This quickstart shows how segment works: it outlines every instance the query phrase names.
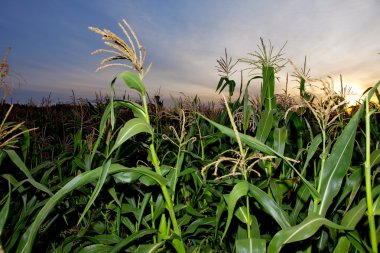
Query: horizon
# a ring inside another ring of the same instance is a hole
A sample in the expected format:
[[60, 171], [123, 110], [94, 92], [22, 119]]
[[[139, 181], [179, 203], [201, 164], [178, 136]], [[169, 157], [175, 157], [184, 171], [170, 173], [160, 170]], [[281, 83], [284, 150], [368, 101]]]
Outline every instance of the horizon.
[[[92, 100], [96, 93], [108, 94], [110, 81], [122, 68], [110, 68], [100, 72], [94, 72], [106, 54], [91, 55], [92, 51], [104, 47], [100, 36], [88, 30], [89, 26], [108, 29], [123, 38], [123, 33], [117, 25], [123, 18], [131, 25], [140, 41], [147, 51], [147, 62], [152, 61], [153, 65], [144, 82], [150, 95], [160, 94], [165, 100], [185, 94], [187, 96], [199, 96], [203, 102], [220, 100], [220, 95], [215, 91], [219, 78], [215, 67], [219, 58], [224, 55], [224, 48], [233, 59], [246, 58], [257, 49], [260, 37], [264, 38], [265, 42], [271, 41], [277, 52], [287, 41], [284, 51], [286, 59], [291, 59], [300, 69], [306, 56], [311, 76], [315, 78], [326, 78], [330, 75], [337, 91], [340, 86], [340, 74], [343, 78], [343, 84], [351, 87], [357, 96], [380, 80], [377, 74], [380, 67], [380, 27], [375, 22], [380, 3], [373, 0], [357, 1], [348, 1], [342, 6], [340, 1], [272, 1], [240, 1], [235, 3], [212, 0], [206, 2], [196, 1], [177, 2], [173, 0], [161, 5], [153, 1], [110, 1], [106, 3], [98, 0], [90, 3], [70, 3], [58, 1], [45, 1], [36, 5], [24, 0], [3, 3], [3, 12], [0, 18], [0, 28], [4, 31], [0, 40], [0, 54], [2, 58], [7, 48], [12, 47], [7, 59], [16, 82], [11, 101], [25, 103], [31, 100], [38, 101], [51, 95], [52, 100], [58, 102], [70, 101], [73, 92], [78, 97]], [[286, 74], [291, 75], [294, 70], [290, 64], [279, 74], [280, 81], [276, 83], [277, 94], [283, 90]], [[126, 92], [133, 97], [134, 93], [118, 84], [117, 93], [122, 95]], [[258, 81], [252, 85], [251, 94], [257, 93], [260, 85]], [[242, 65], [233, 78], [239, 85], [240, 81], [239, 70], [247, 67]], [[296, 93], [296, 83], [290, 78], [290, 91]], [[247, 72], [243, 80], [248, 80]]]

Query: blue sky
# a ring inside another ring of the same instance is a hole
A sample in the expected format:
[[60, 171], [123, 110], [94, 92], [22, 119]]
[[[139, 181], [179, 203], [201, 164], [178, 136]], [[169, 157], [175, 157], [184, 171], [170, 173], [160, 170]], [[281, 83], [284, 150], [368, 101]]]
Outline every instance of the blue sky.
[[[114, 75], [123, 69], [112, 68], [99, 72], [94, 71], [105, 54], [89, 55], [94, 50], [104, 47], [100, 36], [88, 30], [88, 26], [109, 29], [122, 37], [122, 32], [116, 24], [124, 18], [135, 30], [141, 43], [146, 47], [148, 59], [154, 63], [151, 71], [143, 80], [150, 94], [160, 93], [164, 97], [172, 96], [178, 97], [182, 92], [191, 96], [198, 94], [203, 100], [218, 99], [215, 89], [219, 78], [215, 69], [216, 59], [223, 55], [225, 47], [234, 59], [249, 57], [248, 53], [255, 51], [260, 37], [270, 40], [277, 50], [287, 41], [285, 56], [301, 67], [306, 55], [311, 76], [318, 78], [331, 76], [339, 87], [339, 75], [342, 74], [344, 83], [353, 87], [354, 92], [359, 93], [380, 80], [380, 18], [378, 14], [380, 2], [376, 0], [353, 1], [323, 0], [315, 1], [307, 0], [277, 1], [251, 0], [230, 1], [226, 0], [169, 0], [165, 1], [143, 0], [112, 0], [104, 1], [98, 0], [86, 1], [42, 0], [35, 1], [17, 0], [3, 1], [0, 13], [0, 57], [9, 45], [12, 49], [7, 59], [15, 76], [21, 76], [20, 82], [16, 84], [13, 94], [13, 102], [27, 102], [31, 98], [37, 102], [51, 93], [53, 100], [62, 102], [69, 101], [73, 91], [77, 97], [93, 98], [96, 92], [105, 94]], [[277, 90], [282, 91], [286, 73], [292, 74], [293, 68], [289, 65], [279, 73]], [[124, 94], [123, 86], [119, 83], [118, 94]], [[240, 75], [235, 75], [235, 79], [240, 83]], [[291, 87], [296, 87], [296, 82], [290, 82]], [[237, 70], [246, 67], [238, 64]], [[253, 94], [258, 90], [252, 87]], [[254, 86], [259, 87], [259, 81]]]

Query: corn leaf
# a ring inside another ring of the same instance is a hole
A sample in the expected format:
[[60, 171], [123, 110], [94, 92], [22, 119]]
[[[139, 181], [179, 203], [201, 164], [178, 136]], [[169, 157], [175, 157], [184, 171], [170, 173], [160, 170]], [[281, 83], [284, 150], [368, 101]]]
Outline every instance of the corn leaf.
[[111, 246], [102, 244], [95, 244], [84, 247], [78, 252], [80, 253], [92, 253], [105, 252], [109, 252], [109, 251], [111, 248]]
[[6, 221], [8, 217], [10, 207], [11, 193], [11, 189], [9, 189], [9, 191], [7, 199], [5, 203], [0, 212], [0, 249], [2, 248], [2, 244], [1, 240], [2, 234]]
[[[248, 104], [249, 100], [249, 95], [248, 90], [246, 87], [243, 99], [243, 128], [244, 132], [248, 130], [252, 111], [253, 111], [252, 107]], [[253, 118], [252, 120], [254, 120]]]
[[[365, 214], [366, 208], [367, 210], [366, 200], [363, 198], [359, 203], [358, 205], [350, 209], [344, 216], [342, 220], [341, 225], [351, 229], [354, 229], [359, 222], [363, 217]], [[339, 238], [337, 245], [335, 248], [333, 253], [348, 252], [349, 249], [351, 244], [350, 240], [345, 236], [343, 236]]]
[[109, 193], [117, 204], [118, 204], [119, 207], [121, 207], [121, 203], [117, 196], [117, 193], [114, 187], [110, 188], [108, 190]]
[[319, 215], [313, 213], [311, 214], [299, 224], [295, 226], [284, 229], [276, 233], [272, 240], [270, 242], [268, 246], [268, 253], [278, 253], [285, 244], [293, 242], [301, 241], [311, 237], [317, 232], [322, 225], [328, 226], [328, 227], [336, 229], [346, 230], [347, 228], [330, 221], [323, 217]]
[[[40, 226], [47, 216], [53, 209], [59, 201], [69, 193], [81, 186], [92, 182], [100, 177], [102, 170], [102, 166], [95, 169], [81, 174], [77, 176], [70, 181], [62, 188], [51, 197], [39, 212], [35, 218], [33, 224], [29, 227], [30, 233], [26, 235], [27, 241], [23, 252], [28, 253], [32, 251], [32, 247]], [[109, 174], [112, 174], [124, 171], [131, 171], [140, 172], [141, 174], [149, 176], [155, 180], [162, 185], [167, 185], [167, 180], [161, 176], [154, 172], [145, 168], [128, 168], [118, 164], [111, 164], [109, 168]]]
[[274, 110], [265, 110], [262, 114], [262, 115], [257, 127], [256, 138], [263, 143], [265, 143], [266, 139], [267, 139], [272, 128], [273, 122], [273, 118]]
[[370, 156], [370, 166], [371, 168], [376, 165], [380, 163], [380, 149], [377, 149], [373, 151]]
[[275, 72], [274, 67], [270, 66], [263, 66], [262, 69], [263, 83], [261, 99], [262, 106], [265, 105], [265, 110], [271, 110], [275, 109], [276, 105], [276, 99], [274, 94], [275, 86]]
[[304, 164], [302, 171], [302, 175], [305, 175], [305, 172], [308, 165], [311, 159], [314, 155], [316, 151], [317, 151], [319, 146], [322, 142], [322, 136], [323, 135], [319, 134], [318, 135], [314, 137], [307, 151], [307, 156], [305, 161]]
[[248, 221], [247, 210], [246, 206], [241, 206], [237, 208], [234, 214], [240, 221], [247, 224]]
[[228, 229], [232, 219], [237, 201], [242, 197], [248, 195], [254, 197], [256, 201], [260, 203], [262, 207], [265, 212], [272, 216], [282, 228], [290, 227], [289, 217], [278, 205], [272, 198], [268, 196], [269, 195], [257, 187], [245, 181], [241, 181], [236, 184], [229, 195], [227, 199], [228, 216], [224, 233], [223, 237], [224, 237]]
[[240, 182], [239, 182], [235, 185], [230, 193], [227, 198], [227, 202], [228, 216], [224, 232], [222, 237], [222, 241], [227, 232], [231, 222], [234, 212], [237, 201], [242, 197], [247, 195], [249, 190], [249, 185], [246, 181], [242, 181]]
[[364, 177], [363, 168], [358, 168], [349, 176], [344, 185], [343, 189], [339, 195], [339, 199], [336, 202], [336, 206], [335, 204], [334, 210], [337, 210], [339, 206], [348, 195], [349, 194], [350, 194], [350, 198], [348, 203], [346, 206], [346, 210], [348, 210], [351, 204], [360, 188], [361, 184], [362, 181]]
[[223, 213], [226, 209], [226, 201], [225, 203], [223, 196], [222, 198], [221, 196], [220, 201], [217, 206], [215, 217], [215, 230], [214, 235], [216, 239], [219, 231], [219, 226], [221, 218]]
[[138, 253], [153, 253], [160, 249], [163, 246], [164, 242], [165, 241], [154, 244], [143, 244], [139, 245], [139, 247], [133, 252]]
[[[283, 159], [283, 160], [289, 167], [293, 169], [300, 178], [302, 181], [307, 187], [311, 193], [316, 199], [320, 199], [320, 195], [310, 182], [308, 182], [294, 166], [285, 157], [274, 150], [268, 146], [261, 142], [256, 138], [243, 134], [239, 133], [240, 138], [242, 142], [254, 149], [258, 150], [268, 155], [275, 155]], [[236, 140], [236, 136], [234, 131], [231, 129], [215, 122], [207, 118], [200, 114], [198, 114], [226, 135]]]
[[145, 211], [146, 207], [149, 202], [150, 198], [152, 194], [153, 193], [145, 193], [144, 196], [143, 200], [140, 207], [137, 219], [138, 224], [137, 225], [138, 229], [139, 228]]
[[104, 163], [106, 164], [103, 164], [100, 177], [96, 185], [94, 190], [91, 195], [91, 196], [84, 209], [79, 219], [77, 224], [79, 224], [84, 217], [87, 212], [96, 199], [101, 190], [106, 179], [108, 175], [109, 170], [111, 163], [111, 159], [109, 159], [109, 160]]
[[234, 80], [230, 80], [229, 78], [225, 77], [221, 77], [218, 83], [216, 91], [220, 90], [219, 91], [220, 94], [225, 88], [228, 84], [229, 90], [229, 96], [231, 97], [233, 95], [235, 88], [236, 84]]
[[[126, 183], [128, 184], [133, 183], [138, 180], [141, 176], [141, 173], [129, 171], [130, 172], [121, 172], [117, 173], [112, 176], [114, 179], [116, 183]], [[147, 166], [146, 168], [148, 168]]]
[[49, 195], [53, 195], [53, 193], [44, 185], [36, 181], [32, 176], [29, 170], [24, 163], [17, 154], [14, 150], [4, 150], [12, 161], [24, 174], [28, 179], [31, 184], [37, 189], [45, 192], [49, 194]]
[[114, 100], [113, 104], [114, 104], [113, 108], [117, 109], [118, 107], [127, 108], [131, 110], [136, 118], [141, 118], [145, 119], [146, 116], [144, 110], [142, 106], [136, 103], [131, 101], [119, 100]]
[[123, 79], [125, 83], [128, 87], [137, 91], [143, 96], [145, 95], [145, 89], [140, 77], [136, 74], [133, 72], [129, 71], [125, 71], [121, 73], [116, 77]]
[[380, 215], [380, 198], [379, 196], [373, 204], [373, 209], [374, 215]]
[[273, 136], [274, 140], [273, 147], [279, 154], [283, 155], [284, 153], [285, 147], [287, 140], [288, 135], [287, 133], [287, 129], [286, 127], [282, 127], [280, 128], [275, 128], [273, 132]]
[[155, 205], [154, 211], [152, 215], [152, 220], [153, 222], [164, 212], [165, 208], [165, 202], [163, 197], [162, 194], [159, 194], [155, 202], [154, 201]]
[[321, 201], [319, 208], [319, 215], [325, 216], [329, 207], [333, 200], [340, 190], [343, 179], [346, 174], [351, 162], [351, 160], [356, 133], [356, 130], [363, 112], [363, 106], [351, 119], [347, 125], [344, 129], [342, 133], [337, 139], [332, 149], [331, 153], [327, 159], [321, 176], [322, 182], [320, 192], [322, 196]]
[[271, 216], [283, 229], [291, 226], [289, 216], [269, 195], [256, 186], [249, 184], [249, 196], [251, 196], [258, 202], [259, 202], [265, 212]]
[[91, 160], [92, 162], [94, 156], [96, 153], [98, 147], [105, 133], [107, 126], [107, 122], [110, 117], [114, 114], [114, 110], [119, 108], [119, 107], [131, 109], [135, 117], [138, 118], [145, 119], [145, 113], [142, 107], [136, 103], [128, 101], [124, 101], [112, 100], [112, 103], [109, 103], [105, 109], [105, 110], [101, 119], [99, 127], [99, 134], [91, 153]]
[[187, 235], [194, 235], [195, 232], [196, 234], [197, 229], [201, 226], [209, 225], [210, 226], [214, 226], [216, 221], [215, 217], [207, 217], [203, 218], [200, 218], [192, 222], [187, 228], [184, 234]]
[[236, 240], [236, 252], [243, 253], [265, 253], [266, 251], [266, 243], [265, 239], [251, 238], [246, 238], [248, 239], [244, 239]]
[[302, 185], [298, 190], [297, 192], [296, 203], [294, 207], [293, 206], [292, 211], [290, 215], [290, 221], [291, 225], [295, 225], [297, 223], [297, 219], [299, 215], [300, 212], [307, 202], [310, 196], [310, 192], [307, 188], [306, 185]]
[[143, 132], [150, 133], [152, 132], [150, 125], [143, 119], [141, 118], [135, 118], [126, 122], [119, 132], [116, 140], [115, 143], [110, 152], [110, 154], [123, 144], [126, 141], [133, 136]]
[[101, 235], [96, 235], [92, 237], [96, 242], [100, 244], [104, 244], [108, 245], [115, 244], [119, 242], [120, 242], [121, 238], [115, 234], [99, 234]]

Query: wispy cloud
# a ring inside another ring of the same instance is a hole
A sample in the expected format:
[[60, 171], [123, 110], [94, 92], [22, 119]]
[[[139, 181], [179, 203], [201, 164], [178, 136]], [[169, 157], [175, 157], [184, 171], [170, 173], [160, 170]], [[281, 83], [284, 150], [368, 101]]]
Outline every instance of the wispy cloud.
[[[251, 1], [247, 0], [235, 1], [220, 0], [198, 1], [181, 1], [171, 0], [163, 2], [143, 0], [137, 1], [105, 1], [95, 0], [90, 3], [50, 2], [38, 5], [27, 1], [7, 2], [5, 8], [16, 14], [7, 14], [0, 16], [0, 27], [7, 31], [0, 39], [0, 46], [4, 48], [8, 44], [13, 47], [9, 60], [12, 65], [28, 82], [19, 89], [25, 89], [45, 92], [49, 90], [62, 94], [75, 90], [79, 96], [88, 96], [99, 90], [107, 91], [109, 82], [119, 69], [98, 73], [94, 72], [102, 56], [91, 56], [90, 52], [103, 46], [98, 36], [87, 30], [89, 25], [101, 28], [108, 28], [118, 34], [122, 34], [116, 23], [125, 17], [138, 34], [140, 41], [147, 49], [148, 57], [153, 63], [153, 68], [144, 81], [151, 92], [161, 90], [162, 95], [176, 95], [183, 91], [189, 95], [213, 96], [218, 79], [215, 69], [216, 61], [224, 52], [225, 47], [233, 58], [247, 57], [247, 53], [255, 51], [260, 37], [271, 41], [276, 48], [280, 48], [286, 41], [285, 56], [291, 58], [296, 64], [301, 65], [306, 54], [312, 76], [319, 77], [329, 75], [338, 80], [341, 73], [345, 81], [357, 86], [362, 90], [379, 79], [378, 72], [380, 68], [380, 26], [376, 23], [380, 2], [373, 0], [357, 1], [351, 0], [342, 2], [337, 0], [307, 1], [300, 0], [284, 1]], [[283, 84], [286, 71], [291, 72], [293, 68], [289, 67], [281, 73]]]

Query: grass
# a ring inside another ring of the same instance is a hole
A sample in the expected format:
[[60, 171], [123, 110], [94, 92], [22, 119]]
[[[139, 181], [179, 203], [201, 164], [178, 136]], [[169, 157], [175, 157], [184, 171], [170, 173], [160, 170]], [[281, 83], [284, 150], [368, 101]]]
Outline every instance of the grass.
[[[30, 105], [3, 105], [0, 110], [2, 120], [0, 141], [11, 140], [11, 145], [0, 145], [0, 250], [7, 252], [32, 252], [36, 250], [50, 252], [344, 252], [377, 252], [378, 243], [380, 190], [379, 185], [379, 105], [369, 102], [371, 97], [379, 95], [377, 83], [363, 95], [366, 101], [351, 108], [351, 114], [347, 113], [347, 105], [342, 94], [334, 92], [325, 80], [311, 80], [305, 65], [294, 74], [300, 87], [299, 99], [294, 99], [285, 89], [284, 94], [274, 94], [276, 75], [283, 65], [283, 47], [276, 54], [272, 45], [266, 47], [263, 41], [248, 63], [258, 73], [245, 83], [241, 80], [238, 97], [234, 99], [236, 83], [231, 77], [235, 63], [227, 54], [218, 60], [220, 80], [215, 91], [221, 92], [228, 86], [228, 96], [222, 109], [212, 104], [202, 104], [197, 96], [176, 99], [173, 108], [165, 108], [159, 96], [149, 98], [142, 80], [150, 66], [144, 66], [146, 52], [131, 27], [124, 21], [119, 25], [127, 39], [127, 43], [110, 31], [90, 28], [105, 39], [106, 45], [112, 48], [98, 51], [113, 54], [102, 62], [101, 68], [114, 61], [127, 60], [132, 70], [117, 74], [110, 84], [111, 91], [117, 79], [121, 79], [127, 87], [140, 93], [141, 102], [111, 97], [91, 103], [84, 100], [75, 100], [69, 105], [51, 105], [47, 102], [41, 107]], [[253, 82], [262, 82], [262, 94], [258, 97], [250, 97], [248, 86]], [[316, 95], [307, 87], [318, 84], [325, 96]]]

